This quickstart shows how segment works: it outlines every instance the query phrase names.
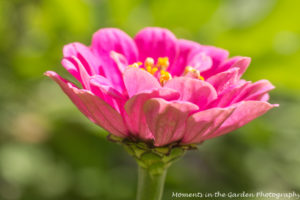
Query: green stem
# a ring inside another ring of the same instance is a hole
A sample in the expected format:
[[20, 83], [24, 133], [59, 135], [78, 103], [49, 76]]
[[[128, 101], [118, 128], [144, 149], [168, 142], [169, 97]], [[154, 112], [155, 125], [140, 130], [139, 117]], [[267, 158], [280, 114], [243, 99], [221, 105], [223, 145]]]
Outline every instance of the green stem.
[[151, 174], [150, 171], [138, 165], [138, 185], [137, 196], [137, 200], [161, 200], [163, 192], [165, 179], [167, 171], [167, 168], [163, 170], [163, 172], [159, 174]]

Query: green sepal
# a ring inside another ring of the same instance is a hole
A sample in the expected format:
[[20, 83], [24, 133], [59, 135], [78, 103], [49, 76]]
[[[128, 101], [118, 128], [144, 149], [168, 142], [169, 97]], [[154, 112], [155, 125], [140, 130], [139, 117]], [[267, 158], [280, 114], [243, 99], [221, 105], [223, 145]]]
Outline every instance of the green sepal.
[[131, 142], [124, 140], [122, 144], [129, 153], [131, 155], [135, 158], [139, 166], [149, 171], [150, 174], [154, 176], [164, 172], [173, 162], [183, 156], [185, 152], [189, 149], [193, 149], [184, 145], [186, 146], [179, 146], [171, 145], [164, 147], [156, 147], [146, 144], [148, 143], [136, 142]]
[[186, 150], [180, 147], [175, 147], [177, 148], [173, 148], [168, 156], [164, 156], [163, 159], [163, 161], [167, 163], [170, 162], [174, 161], [182, 156], [183, 156], [186, 151]]
[[112, 142], [118, 143], [122, 143], [124, 140], [124, 138], [119, 137], [112, 134], [108, 134], [110, 135], [107, 135], [107, 139]]
[[173, 162], [183, 156], [187, 150], [197, 149], [197, 146], [194, 144], [185, 145], [181, 145], [178, 143], [172, 143], [166, 146], [160, 147], [155, 147], [151, 141], [145, 141], [138, 140], [134, 138], [122, 138], [109, 134], [107, 138], [111, 141], [122, 144], [128, 153], [133, 156], [136, 160], [139, 166], [147, 170], [150, 174], [154, 176], [164, 172]]

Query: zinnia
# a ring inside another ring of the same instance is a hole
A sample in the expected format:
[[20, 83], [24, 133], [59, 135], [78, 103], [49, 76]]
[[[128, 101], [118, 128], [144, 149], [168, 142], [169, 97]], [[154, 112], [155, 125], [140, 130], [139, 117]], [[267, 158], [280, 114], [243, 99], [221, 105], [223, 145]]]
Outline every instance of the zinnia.
[[264, 79], [254, 83], [241, 79], [242, 74], [246, 71], [251, 58], [238, 56], [228, 59], [228, 51], [211, 46], [202, 45], [188, 40], [178, 39], [167, 29], [150, 27], [142, 30], [132, 39], [125, 33], [118, 29], [112, 28], [99, 29], [93, 36], [91, 47], [78, 43], [72, 43], [65, 46], [63, 50], [64, 57], [61, 64], [81, 83], [82, 89], [78, 87], [51, 71], [44, 73], [56, 81], [82, 113], [93, 122], [102, 127], [112, 134], [118, 137], [136, 141], [141, 141], [157, 147], [173, 144], [182, 145], [200, 143], [206, 140], [231, 132], [263, 114], [275, 106], [267, 102], [269, 98], [268, 92], [275, 87], [268, 81]]
[[82, 113], [93, 122], [107, 130], [110, 134], [110, 139], [122, 143], [129, 153], [135, 158], [139, 165], [137, 200], [161, 200], [164, 182], [167, 169], [175, 159], [181, 157], [185, 151], [206, 140], [223, 135], [240, 127], [262, 115], [275, 106], [267, 102], [269, 98], [268, 92], [275, 87], [265, 79], [254, 83], [240, 79], [250, 63], [250, 57], [235, 57], [228, 59], [228, 51], [211, 46], [206, 46], [190, 41], [176, 38], [169, 30], [160, 28], [146, 28], [142, 30], [132, 39], [125, 33], [118, 29], [106, 28], [95, 33], [90, 47], [77, 43], [66, 45], [63, 50], [64, 57], [61, 64], [81, 83], [81, 89], [50, 70], [44, 74], [56, 81]]

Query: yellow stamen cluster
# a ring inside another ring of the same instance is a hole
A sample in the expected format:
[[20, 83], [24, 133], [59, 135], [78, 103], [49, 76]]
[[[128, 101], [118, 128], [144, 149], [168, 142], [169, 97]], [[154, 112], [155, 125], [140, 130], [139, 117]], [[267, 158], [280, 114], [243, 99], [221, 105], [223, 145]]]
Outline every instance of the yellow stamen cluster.
[[145, 67], [149, 67], [147, 66], [153, 67], [154, 65], [154, 59], [150, 57], [147, 57], [144, 63]]
[[153, 75], [157, 72], [155, 71], [158, 71], [158, 69], [155, 65], [154, 67], [154, 59], [149, 57], [147, 58], [146, 59], [144, 63], [144, 67], [146, 70], [147, 71]]
[[167, 81], [172, 79], [172, 77], [170, 73], [164, 70], [161, 70], [160, 73], [160, 82], [163, 86]]
[[[169, 80], [173, 78], [172, 77], [171, 75], [167, 70], [167, 69], [169, 65], [169, 61], [168, 57], [158, 57], [156, 65], [154, 59], [150, 57], [149, 57], [144, 61], [144, 65], [143, 68], [140, 68], [141, 65], [143, 65], [143, 63], [139, 62], [134, 63], [128, 66], [132, 67], [139, 68], [146, 71], [155, 76], [156, 76], [158, 75], [160, 83], [163, 85], [164, 84]], [[160, 72], [157, 75], [156, 74], [156, 72]]]
[[185, 68], [184, 75], [190, 74], [190, 73], [196, 78], [202, 80], [204, 80], [204, 77], [200, 75], [200, 74], [199, 70], [196, 69], [191, 66], [188, 66]]
[[161, 69], [162, 70], [166, 70], [167, 69], [169, 65], [169, 61], [168, 57], [159, 57], [157, 63], [157, 67]]

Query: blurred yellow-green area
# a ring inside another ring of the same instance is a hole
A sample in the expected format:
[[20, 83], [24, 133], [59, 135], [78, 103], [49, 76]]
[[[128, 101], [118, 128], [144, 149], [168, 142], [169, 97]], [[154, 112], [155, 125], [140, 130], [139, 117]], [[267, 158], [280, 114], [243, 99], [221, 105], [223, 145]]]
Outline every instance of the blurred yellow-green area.
[[42, 73], [47, 70], [53, 70], [65, 76], [70, 77], [60, 64], [63, 45], [76, 41], [89, 45], [93, 33], [101, 27], [118, 27], [132, 36], [145, 26], [155, 26], [166, 27], [176, 34], [178, 38], [186, 38], [205, 44], [218, 46], [229, 50], [232, 56], [240, 55], [252, 57], [252, 62], [243, 78], [250, 80], [269, 79], [277, 88], [271, 92], [271, 102], [280, 104], [279, 108], [274, 109], [258, 119], [230, 134], [204, 142], [197, 151], [189, 152], [169, 169], [163, 199], [172, 199], [172, 192], [260, 192], [300, 192], [300, 28], [300, 1], [294, 0], [133, 0], [0, 0], [0, 193], [0, 200], [129, 200], [135, 199], [137, 177], [135, 161], [118, 145], [105, 140], [107, 133], [86, 119], [63, 93], [58, 86]]

